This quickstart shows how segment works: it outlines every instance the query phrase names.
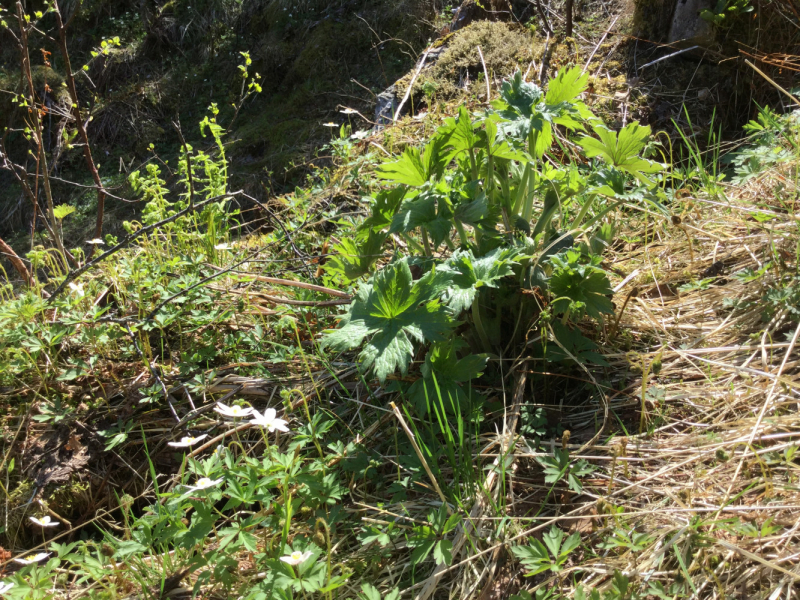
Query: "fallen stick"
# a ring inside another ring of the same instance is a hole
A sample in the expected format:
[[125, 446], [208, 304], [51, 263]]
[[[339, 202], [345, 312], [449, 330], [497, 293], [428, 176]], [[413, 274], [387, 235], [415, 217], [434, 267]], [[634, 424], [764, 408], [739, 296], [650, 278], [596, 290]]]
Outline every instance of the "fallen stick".
[[[245, 276], [262, 282], [300, 288], [325, 294], [344, 299], [350, 300], [351, 296], [345, 292], [338, 290], [304, 282], [283, 279], [263, 276], [246, 273], [241, 273], [237, 272], [237, 274], [241, 274]], [[225, 270], [221, 267], [218, 267], [209, 263], [204, 263], [208, 266], [217, 270]]]
[[696, 45], [675, 52], [665, 56], [661, 57], [642, 66], [638, 70], [640, 71], [648, 67], [656, 64], [660, 62], [679, 55], [691, 51], [700, 47]]
[[587, 70], [596, 52], [605, 40], [607, 36], [611, 31], [619, 18], [619, 16], [615, 17], [608, 29], [604, 33], [599, 41], [595, 46], [588, 59], [583, 69], [584, 73]]

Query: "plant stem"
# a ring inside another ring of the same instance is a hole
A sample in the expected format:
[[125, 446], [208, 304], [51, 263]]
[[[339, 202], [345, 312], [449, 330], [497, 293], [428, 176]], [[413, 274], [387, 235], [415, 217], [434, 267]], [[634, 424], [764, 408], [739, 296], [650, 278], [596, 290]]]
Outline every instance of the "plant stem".
[[479, 178], [479, 173], [477, 165], [473, 148], [469, 148], [468, 153], [472, 172], [473, 180], [477, 181]]
[[466, 232], [462, 223], [458, 220], [454, 220], [461, 244], [464, 246], [469, 246], [469, 241]]
[[424, 227], [422, 229], [421, 227], [424, 248], [425, 256], [431, 257], [433, 253], [431, 247], [427, 231]]
[[419, 253], [425, 254], [425, 249], [415, 240], [405, 233], [399, 233], [400, 237], [414, 250]]
[[531, 168], [531, 162], [527, 162], [525, 166], [516, 195], [516, 196], [512, 211], [514, 215], [519, 215], [527, 192]]
[[[65, 77], [72, 104], [72, 111], [75, 119], [75, 123], [83, 145], [84, 158], [97, 189], [97, 208], [95, 234], [96, 239], [102, 237], [102, 229], [104, 214], [104, 202], [106, 194], [95, 163], [93, 159], [89, 141], [80, 110], [76, 85], [71, 68], [71, 64], [67, 47], [66, 31], [72, 16], [65, 25], [56, 1], [52, 4], [55, 15], [58, 29], [58, 43], [64, 61]], [[73, 13], [73, 18], [77, 11], [77, 6]]]
[[491, 352], [491, 344], [488, 335], [484, 326], [480, 309], [479, 299], [480, 297], [480, 292], [478, 292], [472, 306], [472, 314], [474, 323], [482, 344], [486, 352]]

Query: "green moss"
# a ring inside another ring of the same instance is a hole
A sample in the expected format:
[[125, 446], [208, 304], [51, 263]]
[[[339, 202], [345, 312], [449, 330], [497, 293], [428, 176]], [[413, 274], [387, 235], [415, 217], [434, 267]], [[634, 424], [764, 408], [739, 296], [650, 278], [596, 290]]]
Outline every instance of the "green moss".
[[316, 140], [322, 133], [320, 123], [309, 119], [308, 111], [313, 107], [314, 93], [306, 85], [290, 93], [280, 93], [270, 98], [268, 104], [259, 106], [258, 114], [241, 116], [233, 135], [236, 141], [232, 149], [232, 156], [245, 161], [248, 171], [258, 170], [264, 167], [269, 167], [286, 165], [299, 157], [314, 143], [324, 143], [321, 138]]
[[[425, 88], [436, 90], [437, 96], [444, 98], [454, 97], [459, 91], [459, 83], [465, 72], [469, 72], [475, 78], [484, 70], [476, 47], [480, 47], [490, 77], [504, 77], [510, 75], [517, 67], [527, 66], [534, 56], [535, 40], [529, 31], [521, 27], [499, 22], [480, 21], [445, 37], [439, 45], [446, 48], [433, 66], [424, 70], [414, 85], [414, 94], [422, 93]], [[410, 73], [398, 81], [398, 94], [404, 94], [414, 73]]]
[[638, 37], [656, 42], [665, 42], [669, 33], [676, 4], [676, 0], [635, 0], [632, 26], [634, 35]]
[[31, 71], [33, 84], [36, 91], [41, 94], [44, 90], [47, 84], [59, 104], [71, 104], [69, 94], [64, 77], [51, 68], [43, 65], [33, 65]]

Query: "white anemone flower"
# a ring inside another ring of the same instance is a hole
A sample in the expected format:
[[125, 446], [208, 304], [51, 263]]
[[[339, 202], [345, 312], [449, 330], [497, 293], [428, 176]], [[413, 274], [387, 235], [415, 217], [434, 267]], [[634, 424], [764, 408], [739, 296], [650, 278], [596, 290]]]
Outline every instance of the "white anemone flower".
[[222, 250], [228, 250], [233, 249], [231, 245], [227, 243], [221, 243], [214, 246], [214, 249], [219, 251]]
[[340, 113], [349, 115], [352, 114], [356, 114], [359, 112], [354, 109], [347, 107], [345, 107], [339, 111]]
[[179, 441], [173, 442], [169, 442], [168, 445], [172, 447], [181, 448], [191, 447], [198, 442], [207, 437], [207, 433], [196, 437], [192, 436], [186, 436], [182, 437]]
[[207, 477], [202, 477], [197, 480], [194, 486], [188, 486], [189, 490], [196, 491], [208, 489], [212, 487], [219, 485], [223, 480], [223, 478], [219, 478], [215, 480], [213, 480]]
[[312, 552], [310, 551], [303, 552], [297, 551], [293, 551], [292, 553], [286, 556], [280, 557], [280, 560], [290, 565], [295, 566], [301, 564], [307, 560], [311, 556]]
[[289, 429], [285, 420], [277, 418], [275, 409], [271, 408], [267, 408], [263, 415], [256, 410], [252, 411], [254, 416], [249, 422], [250, 423], [264, 428], [273, 433], [276, 429], [280, 431], [287, 432]]
[[41, 527], [55, 527], [59, 526], [60, 522], [53, 520], [50, 516], [46, 515], [40, 518], [30, 517], [30, 521]]
[[223, 403], [218, 402], [214, 410], [218, 413], [224, 416], [234, 418], [241, 418], [251, 415], [254, 409], [247, 407], [243, 407], [239, 405], [234, 405], [228, 406]]
[[91, 245], [104, 245], [105, 243], [102, 239], [98, 238], [95, 238], [91, 240], [88, 240], [84, 243]]
[[13, 558], [14, 562], [21, 564], [26, 565], [34, 564], [42, 561], [46, 559], [52, 553], [45, 553], [44, 552], [31, 555], [29, 555], [23, 558]]
[[83, 285], [74, 283], [75, 282], [70, 282], [68, 285], [69, 288], [76, 296], [81, 297], [85, 295]]
[[336, 123], [332, 122], [325, 122], [327, 123], [323, 123], [322, 126], [332, 128], [338, 127], [338, 125]]
[[16, 585], [12, 582], [0, 582], [0, 595], [4, 595], [7, 592]]

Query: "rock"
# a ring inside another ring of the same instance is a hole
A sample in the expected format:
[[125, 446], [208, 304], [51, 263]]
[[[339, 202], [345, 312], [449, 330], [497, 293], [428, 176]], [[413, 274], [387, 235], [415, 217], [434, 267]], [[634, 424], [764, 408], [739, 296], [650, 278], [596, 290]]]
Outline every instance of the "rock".
[[675, 7], [667, 41], [671, 43], [679, 42], [679, 46], [708, 45], [713, 41], [713, 31], [710, 24], [700, 17], [701, 10], [711, 9], [711, 0], [678, 0]]
[[393, 84], [378, 95], [375, 110], [374, 121], [377, 126], [384, 126], [392, 123], [395, 112], [400, 101], [396, 94], [397, 84]]
[[[377, 127], [383, 126], [391, 124], [395, 113], [402, 99], [401, 95], [398, 95], [398, 86], [396, 82], [386, 89], [377, 96], [374, 118]], [[423, 71], [429, 68], [436, 63], [445, 50], [445, 46], [429, 49], [423, 69]], [[407, 101], [402, 110], [400, 116], [407, 114], [410, 111], [411, 103]], [[415, 65], [413, 73], [416, 69], [418, 65]]]

